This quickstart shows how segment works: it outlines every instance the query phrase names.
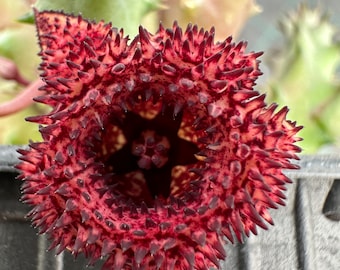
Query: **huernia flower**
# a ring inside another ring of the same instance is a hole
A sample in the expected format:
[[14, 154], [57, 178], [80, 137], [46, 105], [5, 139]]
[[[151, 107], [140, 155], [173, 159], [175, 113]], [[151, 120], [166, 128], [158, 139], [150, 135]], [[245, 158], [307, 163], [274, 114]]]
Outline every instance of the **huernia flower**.
[[230, 37], [222, 42], [214, 43], [214, 29], [207, 31], [190, 24], [184, 32], [175, 22], [172, 29], [164, 29], [161, 24], [154, 36], [141, 26], [138, 34], [130, 43], [120, 30], [102, 22], [95, 23], [76, 17], [54, 12], [35, 13], [43, 61], [41, 66], [45, 94], [35, 99], [52, 107], [51, 113], [28, 118], [41, 124], [42, 142], [31, 142], [28, 150], [20, 150], [22, 162], [18, 166], [23, 182], [23, 201], [33, 206], [29, 216], [40, 233], [47, 233], [58, 253], [68, 248], [75, 256], [81, 252], [90, 258], [90, 264], [103, 257], [105, 269], [207, 269], [219, 266], [219, 260], [226, 257], [224, 246], [228, 239], [233, 242], [233, 232], [239, 241], [251, 233], [256, 234], [257, 226], [266, 229], [273, 222], [267, 210], [284, 204], [285, 183], [292, 182], [282, 173], [282, 169], [297, 169], [296, 165], [290, 163], [290, 159], [296, 159], [300, 148], [294, 144], [299, 139], [296, 134], [300, 128], [293, 122], [286, 120], [287, 107], [275, 112], [277, 105], [266, 105], [263, 95], [254, 90], [255, 80], [260, 74], [258, 57], [261, 53], [245, 53], [246, 42], [233, 43]]

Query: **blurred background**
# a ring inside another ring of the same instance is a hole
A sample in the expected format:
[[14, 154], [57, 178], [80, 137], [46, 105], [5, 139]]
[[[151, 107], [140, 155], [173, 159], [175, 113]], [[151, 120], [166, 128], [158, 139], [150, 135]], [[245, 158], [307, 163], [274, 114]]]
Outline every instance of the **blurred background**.
[[37, 70], [40, 60], [37, 55], [39, 51], [32, 13], [32, 4], [39, 10], [63, 10], [68, 13], [81, 14], [88, 19], [112, 21], [114, 26], [121, 27], [132, 37], [137, 33], [138, 25], [142, 24], [152, 32], [156, 30], [160, 20], [168, 28], [176, 19], [183, 28], [190, 22], [209, 30], [213, 25], [216, 30], [216, 41], [221, 41], [232, 34], [235, 41], [248, 40], [248, 51], [263, 51], [261, 69], [264, 74], [259, 78], [255, 90], [266, 93], [268, 103], [277, 102], [281, 107], [287, 105], [290, 109], [288, 118], [293, 119], [305, 127], [299, 135], [305, 139], [300, 145], [304, 148], [304, 153], [313, 153], [325, 151], [339, 151], [340, 141], [340, 34], [340, 2], [336, 0], [311, 0], [307, 1], [291, 0], [241, 0], [237, 1], [215, 0], [157, 0], [125, 1], [103, 0], [99, 1], [81, 0], [74, 1], [68, 0], [51, 1], [43, 0], [1, 0], [0, 7], [0, 116], [0, 144], [27, 144], [29, 139], [40, 140], [37, 125], [26, 122], [25, 117], [42, 113], [46, 108], [35, 104], [21, 110], [23, 102], [11, 102], [11, 108], [18, 107], [18, 112], [6, 112], [4, 104], [12, 100], [26, 89], [31, 89], [39, 74]]
[[[298, 134], [305, 139], [301, 144], [304, 154], [340, 152], [340, 4], [339, 0], [187, 0], [57, 0], [0, 0], [0, 145], [18, 145], [27, 144], [29, 140], [40, 140], [38, 125], [25, 122], [25, 117], [42, 113], [48, 109], [35, 103], [25, 108], [25, 100], [16, 98], [26, 91], [34, 93], [39, 77], [38, 67], [40, 62], [35, 27], [33, 23], [32, 4], [39, 10], [64, 10], [68, 13], [81, 14], [88, 19], [112, 21], [114, 26], [121, 27], [133, 38], [140, 23], [152, 32], [156, 31], [159, 21], [169, 28], [175, 19], [184, 28], [190, 22], [209, 30], [212, 25], [216, 30], [216, 41], [222, 41], [231, 34], [235, 41], [248, 40], [248, 51], [263, 51], [261, 67], [263, 74], [257, 81], [256, 90], [267, 94], [267, 103], [275, 102], [282, 106], [291, 108], [287, 118], [295, 120], [305, 128]], [[287, 176], [295, 179], [287, 192], [287, 207], [273, 212], [276, 225], [268, 231], [260, 231], [258, 237], [251, 236], [245, 245], [227, 246], [228, 259], [222, 265], [223, 269], [339, 269], [339, 194], [340, 180], [333, 180], [339, 177], [340, 165], [338, 155], [333, 156], [312, 155], [303, 157], [300, 164], [302, 169]], [[33, 269], [84, 269], [87, 262], [82, 256], [76, 263], [70, 253], [65, 253], [55, 257], [55, 252], [45, 253], [48, 244], [44, 236], [36, 236], [36, 230], [30, 227], [23, 217], [27, 212], [27, 206], [19, 202], [21, 182], [14, 180], [13, 164], [18, 160], [13, 147], [3, 146], [0, 152], [0, 171], [1, 175], [0, 198], [0, 269], [10, 270]]]

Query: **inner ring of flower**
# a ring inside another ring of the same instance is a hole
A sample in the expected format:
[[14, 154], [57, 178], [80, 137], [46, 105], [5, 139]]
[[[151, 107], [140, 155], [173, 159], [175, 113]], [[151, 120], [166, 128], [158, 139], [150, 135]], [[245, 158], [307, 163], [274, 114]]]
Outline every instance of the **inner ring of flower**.
[[160, 168], [166, 164], [168, 160], [168, 152], [170, 148], [170, 143], [167, 137], [156, 134], [156, 132], [152, 130], [144, 130], [137, 139], [133, 141], [131, 150], [133, 155], [138, 157], [137, 163], [140, 168], [148, 170], [153, 167]]

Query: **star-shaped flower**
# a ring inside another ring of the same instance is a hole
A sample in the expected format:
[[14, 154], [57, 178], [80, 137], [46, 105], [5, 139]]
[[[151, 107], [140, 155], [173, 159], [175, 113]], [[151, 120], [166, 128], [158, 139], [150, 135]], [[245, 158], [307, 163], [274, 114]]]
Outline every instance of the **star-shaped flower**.
[[29, 216], [40, 233], [47, 233], [58, 253], [68, 248], [75, 256], [82, 251], [93, 262], [104, 257], [106, 269], [207, 269], [219, 266], [219, 260], [226, 257], [224, 246], [227, 238], [233, 243], [233, 232], [240, 241], [251, 233], [256, 234], [257, 226], [267, 229], [266, 222], [272, 224], [268, 209], [283, 205], [285, 184], [292, 182], [282, 173], [282, 169], [298, 169], [288, 160], [296, 158], [300, 148], [294, 144], [299, 139], [295, 134], [301, 129], [293, 122], [286, 120], [287, 107], [276, 112], [277, 105], [266, 105], [263, 95], [254, 90], [255, 81], [260, 74], [257, 57], [262, 53], [245, 53], [246, 43], [233, 43], [230, 37], [222, 42], [214, 43], [214, 29], [207, 31], [190, 24], [184, 32], [175, 22], [172, 29], [164, 29], [161, 24], [154, 36], [140, 26], [139, 33], [130, 43], [122, 32], [103, 22], [95, 23], [76, 17], [54, 12], [35, 12], [42, 60], [41, 68], [45, 94], [35, 99], [52, 107], [50, 114], [28, 118], [41, 124], [42, 142], [30, 143], [29, 150], [20, 150], [22, 162], [18, 165], [23, 182], [23, 201], [33, 206]]

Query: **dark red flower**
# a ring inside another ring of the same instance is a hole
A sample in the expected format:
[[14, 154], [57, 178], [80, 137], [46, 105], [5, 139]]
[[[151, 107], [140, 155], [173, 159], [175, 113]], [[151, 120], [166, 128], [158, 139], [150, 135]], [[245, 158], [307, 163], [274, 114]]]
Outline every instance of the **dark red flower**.
[[112, 269], [206, 269], [219, 266], [219, 260], [226, 257], [224, 246], [226, 238], [233, 242], [232, 231], [240, 241], [251, 233], [256, 234], [256, 227], [267, 228], [266, 222], [273, 224], [267, 209], [283, 205], [285, 184], [292, 182], [282, 173], [282, 169], [297, 169], [288, 159], [298, 159], [296, 155], [300, 150], [294, 143], [299, 140], [296, 135], [299, 129], [294, 122], [286, 120], [287, 107], [275, 112], [277, 105], [266, 106], [263, 95], [252, 89], [259, 74], [257, 57], [262, 53], [245, 53], [246, 43], [233, 44], [231, 38], [219, 43], [214, 42], [214, 29], [207, 31], [189, 24], [185, 32], [175, 23], [171, 30], [161, 27], [154, 36], [140, 26], [139, 35], [129, 44], [126, 36], [109, 24], [89, 22], [81, 18], [53, 12], [35, 13], [41, 48], [43, 89], [47, 93], [35, 99], [52, 107], [50, 114], [28, 118], [41, 124], [42, 142], [30, 143], [29, 150], [20, 150], [22, 162], [18, 165], [23, 181], [23, 201], [34, 206], [29, 215], [39, 232], [48, 234], [58, 252], [68, 249], [75, 255], [82, 252], [93, 262], [102, 257], [106, 260], [103, 268]]

